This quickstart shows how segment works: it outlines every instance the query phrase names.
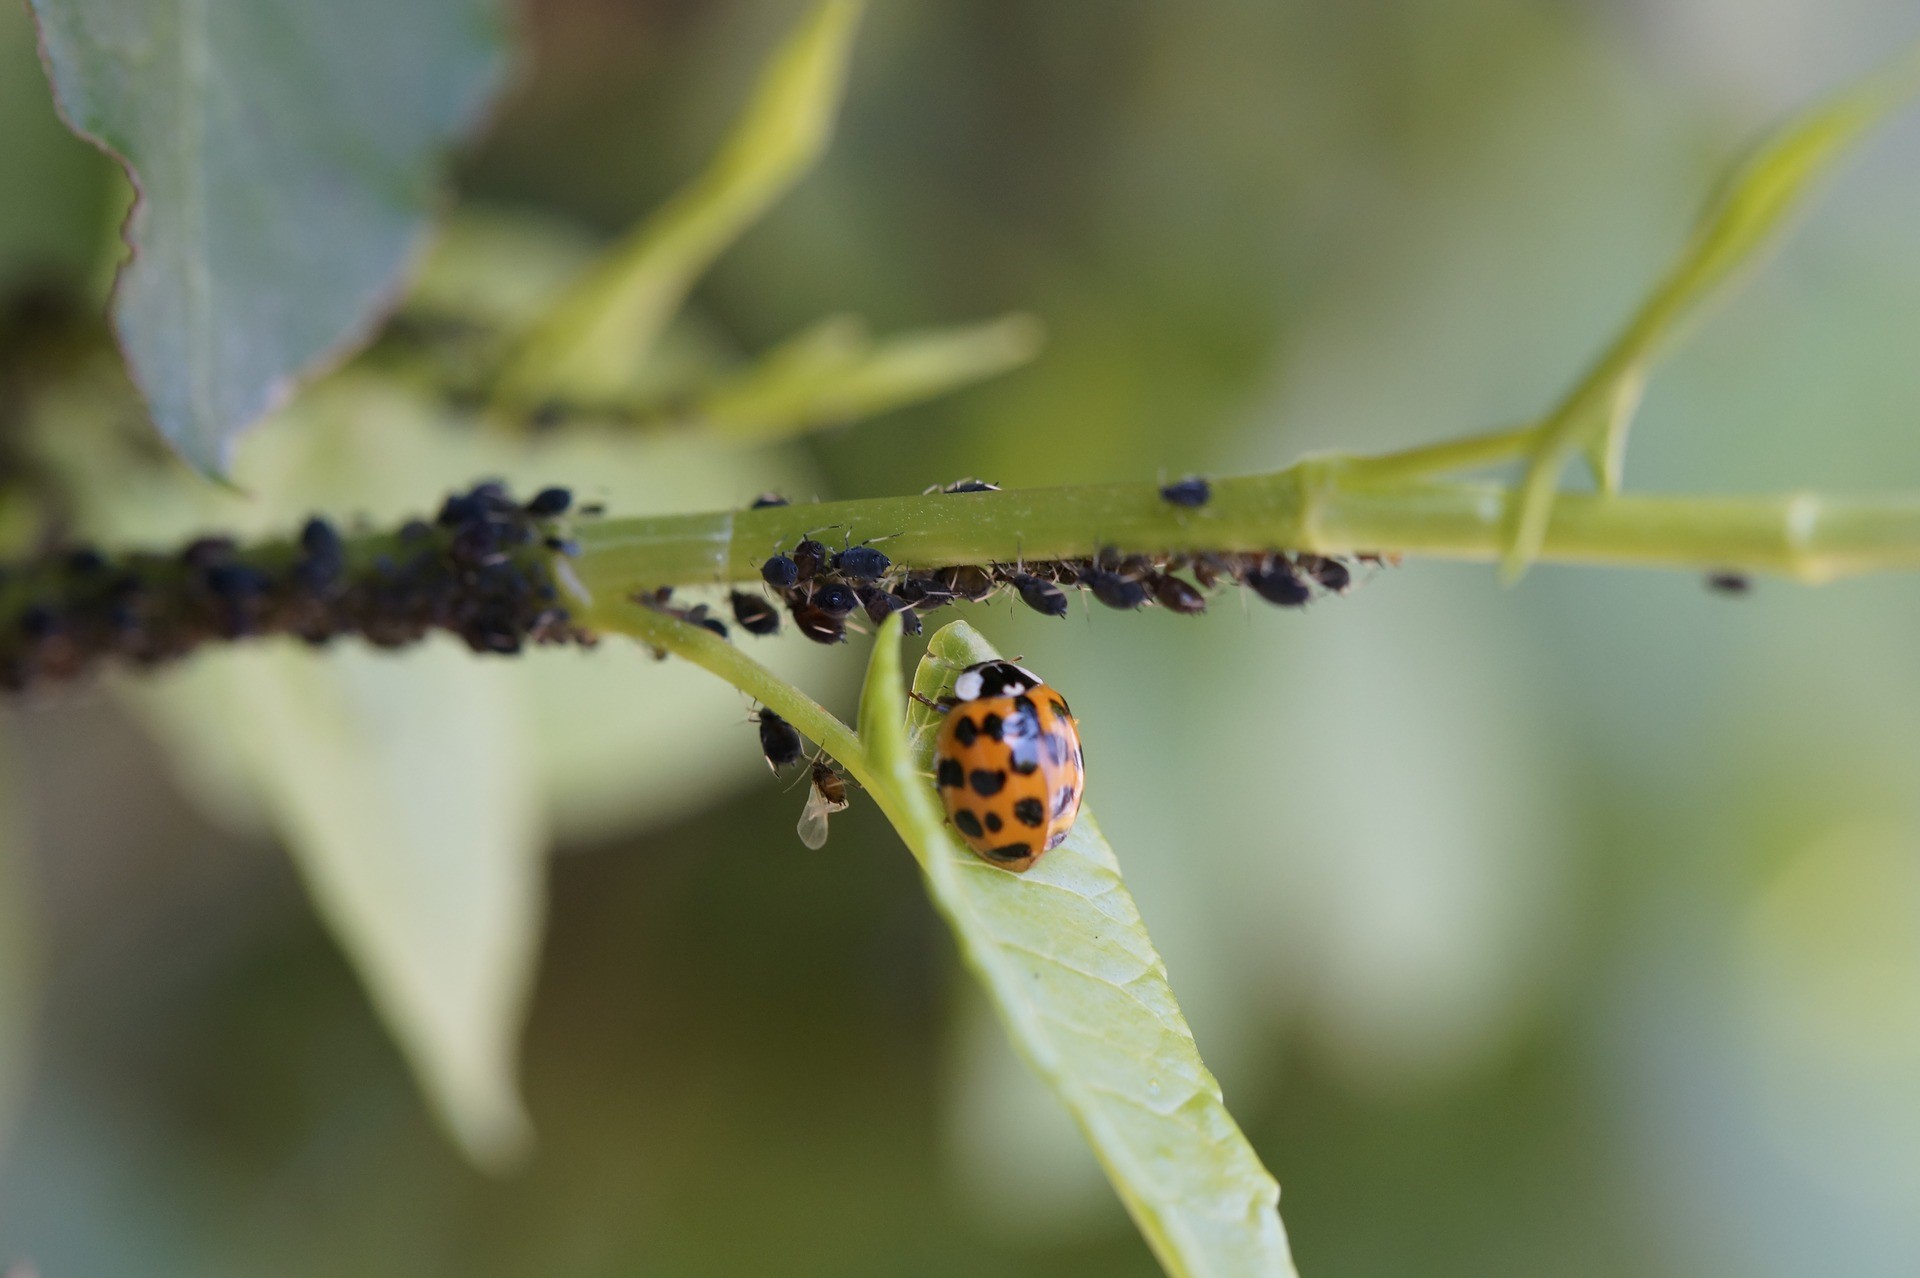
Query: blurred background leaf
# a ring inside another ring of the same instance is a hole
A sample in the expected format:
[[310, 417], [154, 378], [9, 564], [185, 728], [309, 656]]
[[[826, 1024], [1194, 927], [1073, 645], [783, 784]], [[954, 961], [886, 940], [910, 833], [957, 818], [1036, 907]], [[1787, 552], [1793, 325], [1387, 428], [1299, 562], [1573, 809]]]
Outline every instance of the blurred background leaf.
[[66, 121], [126, 164], [142, 195], [126, 231], [133, 254], [116, 288], [114, 321], [130, 367], [161, 433], [197, 468], [224, 474], [234, 437], [285, 400], [293, 384], [362, 343], [400, 290], [404, 270], [422, 245], [447, 150], [472, 127], [502, 80], [505, 67], [504, 20], [495, 0], [434, 0], [397, 8], [377, 0], [315, 6], [292, 0], [216, 12], [193, 0], [112, 0], [104, 4], [35, 0], [46, 66]]
[[850, 423], [961, 388], [1023, 365], [1038, 355], [1042, 333], [1033, 317], [1015, 314], [979, 324], [895, 335], [876, 341], [858, 317], [836, 316], [818, 322], [761, 357], [754, 365], [701, 400], [696, 413], [725, 437], [745, 439], [775, 439], [813, 427]]
[[746, 108], [708, 169], [592, 264], [528, 338], [505, 374], [504, 394], [511, 400], [531, 405], [549, 397], [603, 400], [616, 396], [647, 357], [695, 283], [719, 255], [817, 162], [829, 142], [841, 98], [863, 0], [822, 0], [768, 66]]
[[366, 975], [369, 990], [462, 1146], [482, 1165], [501, 1167], [523, 1153], [530, 1134], [516, 1091], [518, 1040], [544, 913], [544, 842], [539, 836], [536, 784], [510, 688], [449, 644], [437, 643], [400, 661], [350, 646], [322, 661], [288, 649], [227, 654], [221, 663], [230, 718], [226, 726], [323, 914]]
[[39, 1000], [39, 950], [37, 901], [29, 875], [28, 849], [29, 827], [16, 782], [17, 772], [12, 756], [11, 726], [7, 724], [8, 736], [0, 740], [0, 1157], [4, 1157], [17, 1107], [28, 1079]]

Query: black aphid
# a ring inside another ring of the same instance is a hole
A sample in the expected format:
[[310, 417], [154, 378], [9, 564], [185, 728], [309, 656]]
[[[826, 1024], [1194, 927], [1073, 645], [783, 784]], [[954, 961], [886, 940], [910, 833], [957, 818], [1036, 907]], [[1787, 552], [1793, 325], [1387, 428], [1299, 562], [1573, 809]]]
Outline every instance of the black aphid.
[[803, 540], [796, 545], [791, 553], [791, 557], [802, 579], [810, 579], [818, 575], [827, 562], [829, 550], [821, 543], [810, 538]]
[[955, 594], [938, 580], [931, 577], [908, 577], [897, 586], [894, 592], [899, 599], [909, 606], [924, 611], [945, 605], [953, 600]]
[[992, 594], [995, 584], [992, 575], [985, 569], [975, 565], [955, 565], [938, 570], [936, 577], [941, 587], [952, 596], [976, 602], [984, 600]]
[[844, 618], [830, 615], [809, 602], [800, 602], [792, 605], [791, 614], [800, 633], [814, 642], [825, 644], [835, 644], [845, 641], [845, 627]]
[[761, 494], [753, 500], [749, 509], [761, 509], [783, 507], [790, 504], [788, 499], [779, 493], [769, 491]]
[[857, 581], [874, 581], [880, 579], [890, 568], [891, 562], [887, 555], [870, 546], [855, 546], [834, 555], [831, 561], [833, 568], [847, 579]]
[[1300, 555], [1297, 564], [1322, 587], [1332, 593], [1342, 593], [1350, 587], [1352, 579], [1350, 569], [1338, 559], [1316, 555]]
[[1171, 574], [1158, 574], [1152, 581], [1152, 590], [1155, 601], [1169, 610], [1184, 615], [1194, 615], [1205, 611], [1207, 604], [1206, 597], [1193, 585]]
[[1029, 573], [1021, 572], [1013, 575], [1010, 580], [1024, 604], [1045, 616], [1064, 617], [1069, 612], [1069, 601], [1065, 592], [1056, 585]]
[[732, 610], [737, 622], [752, 635], [765, 636], [777, 633], [780, 627], [779, 612], [770, 601], [760, 595], [737, 591], [732, 591], [729, 597]]
[[1752, 587], [1752, 579], [1744, 574], [1731, 571], [1722, 571], [1708, 574], [1704, 582], [1710, 590], [1719, 594], [1736, 596], [1748, 594]]
[[572, 505], [572, 495], [569, 489], [555, 486], [543, 489], [536, 493], [532, 499], [527, 502], [525, 509], [529, 515], [541, 518], [563, 515]]
[[901, 610], [905, 605], [897, 598], [880, 587], [874, 586], [860, 586], [855, 588], [855, 592], [870, 621], [877, 625], [883, 623], [893, 612]]
[[1081, 583], [1091, 590], [1096, 599], [1108, 607], [1120, 610], [1132, 610], [1143, 606], [1149, 597], [1147, 588], [1140, 582], [1100, 568], [1090, 568], [1081, 573]]
[[683, 615], [684, 620], [708, 630], [724, 640], [730, 638], [728, 629], [723, 622], [711, 616], [707, 605], [701, 604], [688, 609]]
[[803, 756], [804, 745], [798, 730], [771, 709], [763, 707], [755, 713], [763, 755], [771, 768], [777, 773], [780, 769], [799, 762]]
[[1211, 496], [1211, 485], [1206, 479], [1194, 475], [1160, 488], [1160, 496], [1170, 504], [1188, 508], [1197, 508], [1206, 505]]
[[788, 589], [795, 585], [800, 578], [799, 570], [794, 560], [786, 556], [776, 554], [767, 560], [761, 567], [761, 577], [769, 584], [778, 589]]
[[1284, 607], [1299, 607], [1307, 603], [1312, 597], [1311, 589], [1284, 557], [1274, 556], [1249, 568], [1244, 577], [1245, 583], [1267, 602]]
[[859, 604], [859, 598], [851, 587], [838, 583], [831, 583], [816, 590], [811, 601], [814, 607], [828, 616], [838, 619], [850, 615]]

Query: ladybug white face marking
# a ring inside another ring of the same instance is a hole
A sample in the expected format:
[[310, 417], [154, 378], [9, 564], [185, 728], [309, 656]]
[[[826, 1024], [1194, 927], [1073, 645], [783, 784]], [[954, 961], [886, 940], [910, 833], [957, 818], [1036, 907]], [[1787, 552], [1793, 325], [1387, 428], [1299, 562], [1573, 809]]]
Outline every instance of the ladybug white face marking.
[[1027, 692], [1042, 684], [1042, 680], [1030, 671], [1006, 661], [995, 661], [975, 665], [962, 672], [954, 684], [954, 698], [960, 702], [1016, 695]]

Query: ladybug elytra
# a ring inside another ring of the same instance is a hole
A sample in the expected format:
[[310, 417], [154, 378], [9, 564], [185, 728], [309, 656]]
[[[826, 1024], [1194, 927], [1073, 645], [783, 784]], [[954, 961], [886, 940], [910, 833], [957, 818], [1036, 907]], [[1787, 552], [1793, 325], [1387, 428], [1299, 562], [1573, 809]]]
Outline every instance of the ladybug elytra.
[[957, 679], [934, 745], [935, 779], [948, 819], [966, 842], [983, 860], [1015, 872], [1025, 872], [1045, 852], [1062, 843], [1077, 817], [1084, 789], [1084, 759], [1075, 721], [1063, 697], [1030, 672], [1006, 660], [970, 665]]

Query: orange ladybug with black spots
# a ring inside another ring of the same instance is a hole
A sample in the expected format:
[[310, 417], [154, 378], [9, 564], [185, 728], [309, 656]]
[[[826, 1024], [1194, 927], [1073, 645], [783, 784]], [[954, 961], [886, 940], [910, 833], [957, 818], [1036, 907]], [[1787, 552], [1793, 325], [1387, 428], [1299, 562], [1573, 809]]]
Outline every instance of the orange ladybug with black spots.
[[935, 779], [948, 819], [970, 847], [987, 862], [1021, 873], [1066, 837], [1078, 814], [1084, 790], [1084, 758], [1075, 721], [1064, 697], [1030, 672], [1006, 660], [971, 665], [956, 678], [953, 696], [941, 702], [945, 712], [934, 746]]

